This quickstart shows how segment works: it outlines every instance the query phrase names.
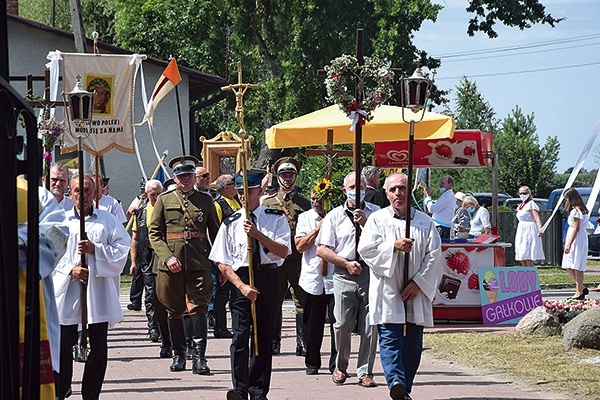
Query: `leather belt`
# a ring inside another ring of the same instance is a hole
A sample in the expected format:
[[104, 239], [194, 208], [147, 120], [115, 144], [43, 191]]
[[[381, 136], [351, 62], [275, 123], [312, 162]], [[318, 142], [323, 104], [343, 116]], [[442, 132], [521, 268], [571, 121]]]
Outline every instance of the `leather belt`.
[[179, 239], [183, 239], [188, 240], [193, 238], [196, 239], [205, 239], [207, 234], [196, 231], [183, 231], [185, 232], [175, 233], [167, 233], [166, 235], [166, 239], [168, 240]]

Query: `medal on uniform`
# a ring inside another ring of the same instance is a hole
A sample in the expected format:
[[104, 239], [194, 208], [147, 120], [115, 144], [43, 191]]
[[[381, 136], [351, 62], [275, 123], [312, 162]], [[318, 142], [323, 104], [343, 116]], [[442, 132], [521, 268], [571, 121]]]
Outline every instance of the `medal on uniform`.
[[200, 211], [198, 211], [198, 220], [199, 222], [203, 222], [203, 213], [200, 209]]

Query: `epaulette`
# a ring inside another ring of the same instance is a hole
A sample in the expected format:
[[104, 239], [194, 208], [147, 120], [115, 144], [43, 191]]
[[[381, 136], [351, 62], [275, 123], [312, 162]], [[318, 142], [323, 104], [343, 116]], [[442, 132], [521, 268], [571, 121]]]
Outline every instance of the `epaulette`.
[[269, 214], [282, 215], [284, 214], [283, 210], [268, 208], [267, 208], [264, 210], [265, 214]]
[[240, 218], [243, 215], [239, 211], [235, 213], [223, 220], [223, 223], [228, 226], [229, 225], [233, 222]]

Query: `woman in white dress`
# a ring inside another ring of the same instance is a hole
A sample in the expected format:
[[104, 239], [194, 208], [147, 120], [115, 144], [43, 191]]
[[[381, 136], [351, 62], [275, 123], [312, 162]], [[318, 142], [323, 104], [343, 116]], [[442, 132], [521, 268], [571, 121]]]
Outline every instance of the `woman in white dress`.
[[586, 230], [589, 217], [589, 213], [583, 200], [577, 190], [570, 188], [563, 193], [566, 200], [565, 211], [569, 213], [568, 220], [568, 227], [564, 249], [564, 253], [562, 263], [562, 268], [567, 270], [571, 278], [576, 284], [576, 292], [573, 298], [577, 300], [584, 300], [586, 296], [589, 292], [583, 283], [584, 272], [586, 271], [586, 265], [588, 249], [588, 240]]
[[526, 186], [522, 186], [519, 190], [519, 196], [523, 202], [517, 207], [516, 216], [519, 221], [515, 238], [515, 259], [521, 262], [521, 266], [534, 266], [534, 260], [545, 260], [541, 238], [543, 234], [541, 220], [539, 214], [539, 207], [533, 200], [530, 189]]

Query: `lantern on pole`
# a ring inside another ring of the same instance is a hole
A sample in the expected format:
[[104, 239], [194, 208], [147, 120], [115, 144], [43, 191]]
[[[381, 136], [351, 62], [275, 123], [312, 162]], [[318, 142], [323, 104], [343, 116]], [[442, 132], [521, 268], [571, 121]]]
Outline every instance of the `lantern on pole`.
[[[95, 92], [86, 91], [81, 84], [81, 78], [78, 74], [76, 86], [71, 92], [62, 94], [66, 107], [66, 111], [69, 122], [68, 127], [69, 134], [73, 137], [78, 139], [78, 155], [79, 197], [77, 207], [79, 208], [80, 230], [80, 240], [87, 240], [85, 225], [84, 188], [83, 145], [83, 138], [89, 136], [89, 130], [83, 129], [91, 123], [93, 115], [93, 104], [95, 96]], [[87, 284], [82, 283], [81, 294], [81, 315], [82, 337], [81, 345], [82, 349], [82, 357], [83, 361], [87, 361]], [[87, 268], [86, 255], [81, 253], [81, 268]], [[77, 126], [74, 133], [72, 129], [72, 125]]]

